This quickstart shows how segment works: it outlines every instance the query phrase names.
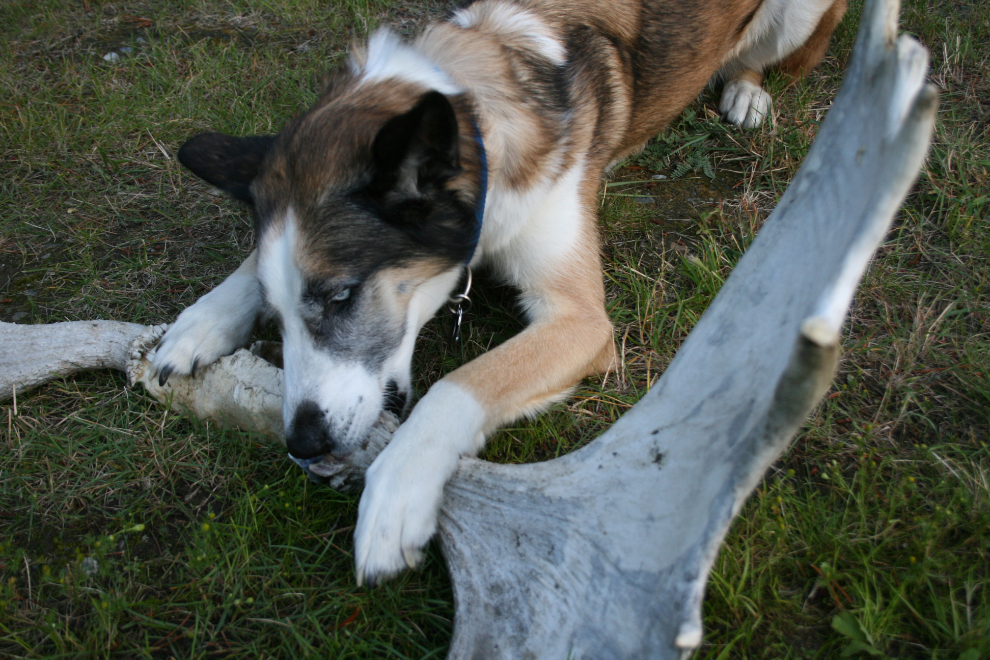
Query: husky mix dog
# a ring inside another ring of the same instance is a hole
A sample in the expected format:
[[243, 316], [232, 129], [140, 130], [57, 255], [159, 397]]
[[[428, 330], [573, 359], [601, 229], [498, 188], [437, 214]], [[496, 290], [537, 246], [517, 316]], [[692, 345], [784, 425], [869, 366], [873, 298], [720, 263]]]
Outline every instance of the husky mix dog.
[[455, 290], [466, 267], [484, 266], [517, 289], [530, 324], [516, 336], [461, 367], [430, 387], [368, 470], [355, 535], [357, 581], [375, 582], [416, 564], [435, 529], [444, 486], [462, 455], [476, 455], [493, 429], [558, 401], [583, 377], [608, 371], [615, 359], [612, 327], [605, 310], [595, 205], [604, 171], [641, 148], [718, 76], [725, 81], [720, 108], [726, 120], [744, 127], [758, 126], [771, 107], [762, 85], [764, 69], [774, 65], [796, 76], [819, 63], [847, 0], [479, 0], [464, 4], [408, 45], [387, 29], [377, 31], [329, 76], [319, 101], [273, 136], [234, 137], [215, 133], [196, 135], [181, 148], [178, 159], [192, 172], [253, 208], [258, 246], [230, 277], [179, 315], [152, 359], [163, 384], [171, 373], [188, 374], [247, 343], [258, 316], [274, 315], [281, 327], [285, 375], [284, 418], [289, 452], [304, 463], [344, 460], [362, 444], [383, 408], [402, 414], [409, 407], [411, 358], [418, 332]]

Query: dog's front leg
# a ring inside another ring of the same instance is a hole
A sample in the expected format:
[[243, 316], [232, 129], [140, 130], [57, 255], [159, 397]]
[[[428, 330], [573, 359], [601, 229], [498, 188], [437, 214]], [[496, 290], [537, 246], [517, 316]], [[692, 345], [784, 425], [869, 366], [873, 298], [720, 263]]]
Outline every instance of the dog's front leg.
[[484, 444], [485, 413], [475, 396], [459, 385], [444, 379], [434, 385], [419, 402], [406, 422], [399, 427], [386, 447], [367, 470], [355, 537], [355, 557], [358, 583], [374, 583], [394, 575], [406, 567], [415, 568], [421, 561], [423, 548], [434, 534], [444, 486], [454, 472], [460, 455], [475, 455]]
[[476, 454], [484, 445], [485, 435], [502, 424], [534, 412], [558, 398], [587, 374], [608, 369], [614, 357], [612, 328], [604, 309], [601, 272], [596, 266], [582, 277], [563, 277], [527, 300], [527, 307], [534, 311], [534, 322], [516, 337], [448, 375], [429, 390], [366, 473], [366, 485], [359, 507], [359, 518], [355, 536], [357, 581], [373, 583], [419, 563], [423, 547], [434, 534], [444, 486], [454, 472], [460, 456]]
[[263, 304], [260, 286], [256, 273], [258, 256], [255, 249], [240, 266], [217, 287], [203, 296], [182, 312], [163, 337], [151, 358], [152, 367], [159, 376], [159, 382], [163, 385], [171, 373], [194, 374], [198, 367], [205, 366], [247, 344]]

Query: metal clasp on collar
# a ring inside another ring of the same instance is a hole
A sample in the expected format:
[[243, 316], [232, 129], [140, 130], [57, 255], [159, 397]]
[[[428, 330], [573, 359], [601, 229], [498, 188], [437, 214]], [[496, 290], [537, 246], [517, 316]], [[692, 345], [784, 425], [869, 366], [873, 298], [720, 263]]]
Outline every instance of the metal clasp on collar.
[[447, 309], [456, 316], [455, 322], [451, 337], [454, 343], [459, 343], [461, 339], [461, 329], [463, 314], [471, 308], [472, 302], [468, 295], [471, 289], [472, 283], [472, 271], [470, 266], [465, 265], [466, 277], [466, 283], [462, 292], [451, 295], [448, 300], [447, 305]]

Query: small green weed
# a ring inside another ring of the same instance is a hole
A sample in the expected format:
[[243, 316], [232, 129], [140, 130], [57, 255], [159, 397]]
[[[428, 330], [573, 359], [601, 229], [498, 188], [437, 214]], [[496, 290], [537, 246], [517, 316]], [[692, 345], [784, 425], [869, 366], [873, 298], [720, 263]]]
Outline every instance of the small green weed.
[[642, 152], [631, 159], [634, 164], [655, 172], [670, 170], [672, 178], [680, 178], [689, 172], [706, 175], [710, 180], [715, 178], [715, 169], [711, 156], [716, 147], [709, 143], [710, 134], [710, 124], [699, 119], [695, 109], [689, 108], [681, 116], [671, 130], [663, 132], [651, 141]]

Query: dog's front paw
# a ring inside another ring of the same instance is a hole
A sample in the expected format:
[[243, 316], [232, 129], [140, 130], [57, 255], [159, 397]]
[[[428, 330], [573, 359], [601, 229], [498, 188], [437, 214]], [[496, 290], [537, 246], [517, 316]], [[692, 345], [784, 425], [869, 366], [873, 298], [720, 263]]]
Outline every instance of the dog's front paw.
[[475, 455], [484, 443], [483, 426], [486, 412], [467, 391], [452, 383], [441, 381], [434, 385], [417, 405], [407, 421], [399, 427], [388, 444], [371, 465], [365, 474], [365, 488], [359, 504], [359, 515], [355, 536], [355, 560], [358, 584], [374, 584], [395, 575], [405, 569], [418, 566], [423, 556], [422, 550], [435, 532], [445, 484], [453, 476], [461, 455]]
[[453, 461], [432, 461], [425, 456], [428, 452], [418, 453], [405, 450], [397, 433], [392, 442], [374, 462], [365, 475], [365, 488], [359, 504], [359, 515], [355, 536], [355, 560], [358, 584], [374, 584], [394, 576], [405, 569], [418, 567], [423, 557], [423, 549], [436, 531], [438, 513], [441, 505], [444, 485], [456, 466], [456, 455]]
[[212, 291], [181, 313], [176, 321], [169, 328], [149, 358], [153, 371], [158, 377], [159, 384], [163, 386], [171, 374], [194, 375], [197, 368], [205, 366], [247, 344], [254, 324], [256, 313], [254, 309], [245, 310], [223, 304], [221, 300], [211, 299]]
[[754, 128], [760, 125], [770, 112], [771, 106], [771, 97], [759, 84], [744, 77], [731, 79], [725, 84], [719, 106], [720, 111], [726, 121], [744, 128]]

